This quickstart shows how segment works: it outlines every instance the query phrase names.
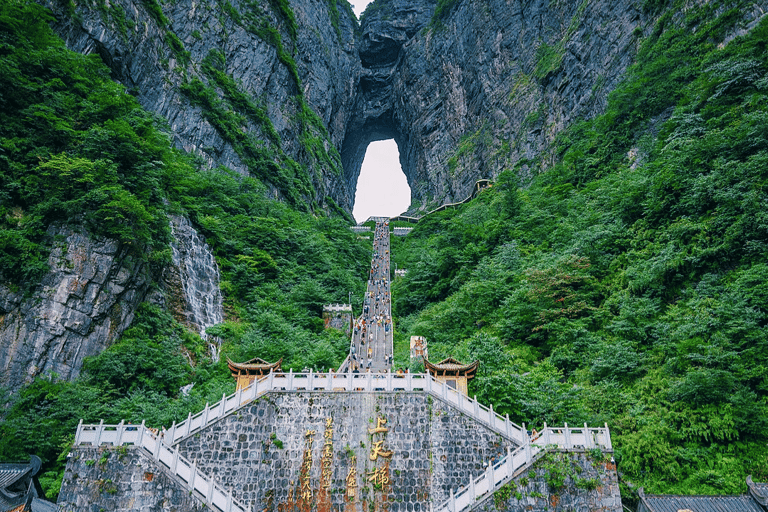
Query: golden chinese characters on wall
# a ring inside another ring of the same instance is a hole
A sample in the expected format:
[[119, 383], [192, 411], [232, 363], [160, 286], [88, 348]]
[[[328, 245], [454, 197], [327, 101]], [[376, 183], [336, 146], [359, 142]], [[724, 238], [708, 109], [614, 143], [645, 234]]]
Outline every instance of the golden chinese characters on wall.
[[[333, 469], [334, 459], [333, 443], [334, 433], [333, 419], [329, 417], [324, 419], [324, 429], [322, 433], [322, 446], [319, 450], [319, 480], [312, 481], [314, 441], [319, 440], [319, 429], [308, 429], [303, 431], [303, 442], [304, 446], [298, 479], [291, 482], [286, 501], [277, 505], [278, 512], [334, 512], [333, 497], [336, 492], [342, 493], [339, 484], [344, 485], [344, 512], [388, 512], [388, 498], [391, 488], [390, 462], [394, 451], [387, 449], [385, 436], [389, 430], [386, 417], [376, 417], [375, 426], [366, 429], [370, 439], [368, 446], [361, 442], [360, 447], [366, 450], [360, 457], [363, 467], [358, 468], [358, 455], [347, 447], [349, 455], [347, 471], [338, 473], [337, 489], [334, 489]], [[363, 489], [363, 499], [359, 502], [361, 489], [370, 486], [370, 490]]]
[[390, 463], [393, 453], [384, 446], [385, 441], [384, 436], [388, 431], [387, 422], [386, 418], [381, 417], [377, 417], [376, 422], [376, 427], [367, 429], [371, 439], [371, 443], [369, 455], [369, 460], [373, 462], [374, 466], [366, 472], [366, 480], [373, 488], [373, 492], [377, 491], [381, 493], [381, 499], [374, 501], [374, 510], [378, 512], [386, 512], [388, 508], [386, 497], [391, 480], [390, 475]]

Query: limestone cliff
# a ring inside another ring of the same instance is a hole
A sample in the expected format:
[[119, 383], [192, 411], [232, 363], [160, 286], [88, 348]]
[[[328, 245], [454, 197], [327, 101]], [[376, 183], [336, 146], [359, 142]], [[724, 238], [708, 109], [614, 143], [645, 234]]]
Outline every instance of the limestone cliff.
[[413, 190], [413, 210], [465, 198], [478, 178], [490, 178], [517, 164], [523, 179], [531, 172], [524, 162], [543, 153], [556, 134], [576, 119], [591, 117], [602, 111], [608, 92], [615, 86], [632, 60], [637, 39], [636, 29], [646, 23], [638, 0], [601, 0], [590, 2], [565, 2], [505, 0], [457, 1], [446, 15], [433, 17], [435, 2], [394, 0], [364, 18], [361, 29], [360, 53], [364, 71], [356, 117], [342, 154], [348, 174], [354, 171], [362, 157], [366, 139], [353, 135], [363, 126], [370, 125], [394, 135], [399, 144], [402, 164]]
[[[3, 370], [0, 374], [0, 385], [15, 391], [39, 375], [55, 374], [67, 381], [80, 375], [84, 358], [97, 355], [114, 342], [131, 323], [138, 305], [145, 300], [161, 303], [184, 325], [204, 336], [206, 327], [221, 322], [223, 318], [218, 269], [210, 249], [185, 217], [173, 216], [171, 222], [174, 237], [172, 262], [163, 269], [151, 266], [130, 248], [108, 238], [95, 237], [82, 226], [51, 225], [46, 235], [52, 248], [48, 261], [50, 270], [28, 295], [0, 283], [0, 364]], [[218, 347], [213, 345], [210, 350], [215, 354]]]
[[[136, 94], [142, 105], [168, 119], [179, 146], [202, 156], [210, 163], [254, 174], [254, 148], [228, 137], [226, 127], [211, 121], [210, 107], [190, 93], [189, 84], [210, 86], [226, 102], [229, 92], [221, 76], [227, 77], [266, 114], [268, 121], [249, 118], [241, 129], [257, 144], [269, 149], [266, 157], [282, 163], [258, 177], [270, 184], [279, 197], [295, 186], [302, 197], [322, 206], [333, 202], [350, 212], [365, 150], [369, 142], [394, 137], [400, 146], [401, 164], [413, 191], [414, 208], [465, 198], [476, 179], [489, 178], [518, 163], [523, 176], [529, 172], [525, 162], [545, 151], [554, 136], [576, 118], [595, 116], [602, 109], [607, 95], [632, 60], [638, 33], [634, 30], [645, 25], [639, 0], [611, 0], [564, 2], [507, 0], [457, 1], [437, 20], [434, 0], [377, 0], [358, 29], [343, 1], [293, 0], [289, 7], [295, 22], [267, 1], [204, 2], [185, 0], [160, 6], [152, 1], [118, 0], [101, 10], [79, 3], [73, 13], [51, 0], [48, 4], [60, 20], [57, 28], [73, 50], [99, 53], [119, 80]], [[311, 123], [315, 113], [323, 126]], [[212, 66], [224, 74], [213, 77]]]
[[[652, 16], [643, 10], [644, 0], [601, 0], [570, 2], [543, 0], [445, 0], [436, 16], [436, 0], [376, 0], [359, 27], [345, 0], [180, 0], [160, 4], [155, 0], [114, 0], [107, 2], [40, 0], [56, 14], [56, 29], [70, 48], [85, 53], [98, 52], [116, 78], [147, 108], [166, 119], [178, 146], [196, 154], [212, 167], [223, 165], [256, 176], [270, 187], [271, 193], [302, 208], [350, 211], [367, 143], [393, 137], [399, 143], [402, 167], [412, 188], [413, 212], [466, 197], [477, 178], [491, 178], [512, 167], [524, 180], [547, 164], [555, 136], [576, 120], [597, 115], [631, 63], [640, 37], [650, 30]], [[30, 296], [24, 297], [10, 289], [0, 289], [0, 359], [6, 372], [0, 384], [16, 386], [41, 372], [54, 371], [66, 379], [77, 375], [83, 358], [107, 347], [124, 330], [155, 277], [110, 240], [97, 240], [75, 227], [51, 227], [50, 239], [66, 241], [50, 255], [51, 271]], [[196, 287], [185, 289], [183, 264], [164, 273], [167, 288], [189, 292], [191, 299], [179, 302], [172, 293], [169, 307], [192, 328], [203, 328], [212, 321], [190, 319]], [[744, 10], [745, 28], [764, 11], [760, 8]]]
[[[355, 183], [368, 141], [394, 136], [399, 146], [401, 163], [412, 190], [412, 213], [466, 198], [477, 179], [493, 178], [506, 169], [514, 169], [523, 183], [554, 161], [552, 145], [557, 135], [577, 120], [592, 118], [604, 111], [608, 95], [624, 77], [642, 38], [649, 34], [655, 18], [644, 0], [600, 0], [568, 2], [544, 0], [443, 0], [438, 15], [435, 0], [378, 0], [362, 19], [358, 47], [363, 70], [356, 100], [355, 116], [349, 125], [341, 154], [347, 179]], [[757, 1], [739, 7], [743, 19], [737, 30], [743, 33], [765, 14], [765, 3]]]
[[49, 257], [50, 270], [29, 297], [0, 285], [0, 365], [3, 369], [0, 379], [0, 384], [14, 390], [39, 375], [55, 373], [62, 379], [72, 379], [79, 374], [84, 358], [100, 353], [130, 324], [137, 306], [144, 298], [152, 280], [146, 264], [127, 247], [123, 247], [113, 240], [93, 237], [83, 228], [53, 225], [47, 230], [53, 249]]
[[[178, 146], [200, 155], [212, 166], [221, 164], [268, 182], [277, 197], [330, 210], [336, 205], [350, 213], [364, 152], [369, 142], [393, 137], [399, 145], [402, 166], [412, 189], [412, 212], [467, 197], [476, 179], [492, 178], [505, 169], [514, 168], [524, 181], [537, 172], [551, 161], [551, 144], [558, 133], [578, 119], [590, 118], [603, 111], [608, 95], [631, 64], [640, 39], [649, 32], [654, 17], [644, 10], [645, 0], [601, 0], [569, 2], [506, 0], [445, 0], [436, 16], [436, 0], [376, 0], [358, 25], [345, 0], [294, 0], [287, 2], [260, 0], [181, 0], [160, 5], [153, 0], [114, 0], [107, 8], [45, 0], [58, 16], [57, 30], [75, 51], [99, 53], [117, 78], [149, 109], [168, 119]], [[250, 111], [232, 98], [234, 89], [250, 102]], [[221, 122], [227, 112], [240, 117], [235, 126]], [[233, 128], [245, 134], [233, 138]]]
[[361, 72], [355, 44], [356, 21], [342, 2], [323, 0], [293, 1], [288, 10], [277, 8], [281, 3], [264, 0], [205, 1], [189, 0], [160, 4], [153, 0], [113, 0], [108, 7], [96, 8], [86, 1], [66, 4], [52, 0], [44, 2], [57, 16], [56, 31], [63, 37], [69, 48], [82, 53], [97, 52], [111, 69], [114, 78], [125, 85], [144, 107], [168, 120], [177, 146], [203, 157], [212, 167], [220, 164], [245, 174], [250, 172], [270, 186], [277, 197], [292, 199], [297, 206], [329, 206], [328, 196], [349, 212], [352, 208], [354, 188], [342, 180], [339, 152], [353, 106], [351, 102]]

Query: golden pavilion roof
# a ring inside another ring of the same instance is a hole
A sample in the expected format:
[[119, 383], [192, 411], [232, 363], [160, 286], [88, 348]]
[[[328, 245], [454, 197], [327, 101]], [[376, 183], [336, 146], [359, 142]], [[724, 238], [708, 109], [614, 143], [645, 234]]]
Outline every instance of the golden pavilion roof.
[[273, 371], [277, 372], [281, 371], [282, 358], [272, 364], [260, 358], [254, 358], [242, 363], [237, 363], [227, 358], [228, 365], [233, 376], [241, 374], [253, 374], [258, 375], [267, 374]]
[[449, 357], [437, 363], [432, 363], [426, 359], [424, 360], [425, 368], [431, 373], [436, 376], [439, 375], [443, 376], [448, 375], [464, 376], [469, 379], [474, 378], [476, 372], [479, 365], [479, 360], [466, 364], [460, 362], [451, 357]]

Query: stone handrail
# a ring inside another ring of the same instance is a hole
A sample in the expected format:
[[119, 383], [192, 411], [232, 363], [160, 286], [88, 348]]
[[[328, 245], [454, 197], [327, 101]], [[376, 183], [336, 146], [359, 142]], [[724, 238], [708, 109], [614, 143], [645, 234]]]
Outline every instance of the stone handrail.
[[219, 402], [211, 406], [207, 404], [203, 410], [194, 415], [190, 413], [187, 419], [177, 424], [173, 424], [164, 437], [165, 443], [174, 444], [202, 429], [232, 411], [270, 391], [290, 391], [371, 392], [424, 391], [457, 407], [464, 413], [490, 428], [518, 445], [526, 444], [527, 436], [522, 428], [509, 420], [508, 416], [503, 417], [493, 411], [493, 407], [487, 407], [442, 383], [436, 380], [429, 374], [360, 373], [295, 373], [291, 372], [287, 373], [271, 373], [229, 396], [223, 396]]
[[122, 422], [117, 425], [104, 425], [102, 421], [99, 425], [84, 425], [81, 420], [76, 433], [74, 445], [92, 445], [96, 446], [108, 444], [115, 446], [123, 446], [132, 445], [144, 450], [149, 456], [157, 462], [160, 468], [166, 470], [183, 481], [191, 492], [196, 492], [198, 496], [209, 508], [223, 512], [250, 512], [250, 508], [233, 499], [231, 492], [224, 489], [211, 478], [207, 477], [196, 469], [195, 464], [191, 463], [174, 448], [166, 444], [145, 427], [144, 422], [140, 425], [127, 425]]
[[352, 305], [350, 304], [328, 304], [323, 306], [323, 310], [326, 311], [352, 311]]
[[532, 462], [533, 458], [549, 445], [561, 449], [591, 449], [598, 448], [612, 451], [609, 428], [570, 427], [554, 428], [546, 426], [534, 439], [530, 439], [524, 429], [495, 413], [491, 407], [487, 408], [426, 374], [362, 373], [289, 373], [272, 373], [229, 396], [224, 396], [220, 402], [194, 415], [190, 414], [185, 422], [174, 424], [161, 440], [142, 425], [83, 425], [81, 420], [76, 434], [75, 445], [86, 444], [136, 445], [142, 447], [156, 460], [163, 463], [172, 473], [180, 477], [207, 502], [223, 512], [247, 510], [233, 500], [231, 496], [199, 472], [173, 448], [167, 445], [178, 442], [245, 404], [269, 391], [360, 391], [364, 392], [387, 391], [423, 391], [455, 406], [462, 412], [491, 428], [519, 446], [513, 451], [508, 447], [507, 456], [489, 466], [488, 470], [460, 490], [436, 510], [443, 512], [463, 512], [487, 494], [494, 491], [515, 475], [519, 470]]
[[[408, 373], [404, 374], [386, 373], [295, 373], [291, 372], [287, 373], [272, 373], [260, 379], [228, 396], [224, 395], [220, 401], [213, 405], [206, 404], [205, 408], [196, 414], [190, 413], [186, 419], [178, 424], [174, 423], [163, 436], [163, 442], [171, 446], [199, 431], [238, 408], [270, 391], [378, 392], [423, 391], [456, 407], [462, 412], [518, 445], [527, 444], [528, 437], [523, 428], [494, 412], [492, 407], [485, 407], [474, 398], [470, 398], [438, 381], [428, 374]], [[100, 425], [82, 425], [77, 429], [96, 427]], [[104, 440], [105, 444], [113, 441]]]
[[549, 428], [546, 424], [540, 436], [530, 443], [519, 447], [513, 451], [508, 448], [506, 457], [496, 462], [489, 464], [488, 469], [478, 477], [471, 479], [469, 484], [454, 494], [453, 489], [448, 500], [435, 510], [439, 512], [461, 512], [471, 509], [474, 504], [494, 492], [509, 481], [522, 468], [530, 464], [537, 455], [549, 446], [555, 446], [559, 449], [582, 449], [586, 450], [598, 448], [612, 451], [612, 447], [609, 430], [607, 424], [602, 428], [588, 428], [586, 424], [581, 428], [570, 428], [567, 424], [562, 428]]
[[339, 372], [344, 372], [348, 371], [351, 360], [351, 354], [347, 354], [347, 356], [344, 360], [339, 367]]

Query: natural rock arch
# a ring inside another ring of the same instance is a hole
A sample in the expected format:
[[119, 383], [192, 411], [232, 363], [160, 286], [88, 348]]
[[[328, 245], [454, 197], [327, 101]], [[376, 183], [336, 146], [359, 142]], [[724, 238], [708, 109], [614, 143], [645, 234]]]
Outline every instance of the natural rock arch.
[[353, 198], [368, 145], [372, 142], [394, 139], [399, 149], [401, 168], [411, 189], [411, 198], [417, 205], [423, 197], [425, 183], [418, 174], [417, 149], [414, 143], [413, 128], [404, 112], [397, 110], [405, 104], [399, 85], [401, 79], [399, 75], [404, 56], [403, 46], [428, 24], [434, 9], [434, 1], [428, 0], [419, 2], [396, 0], [385, 4], [386, 14], [377, 13], [377, 17], [371, 20], [363, 19], [358, 49], [362, 69], [351, 117], [348, 122], [341, 150], [341, 155], [344, 177]]

